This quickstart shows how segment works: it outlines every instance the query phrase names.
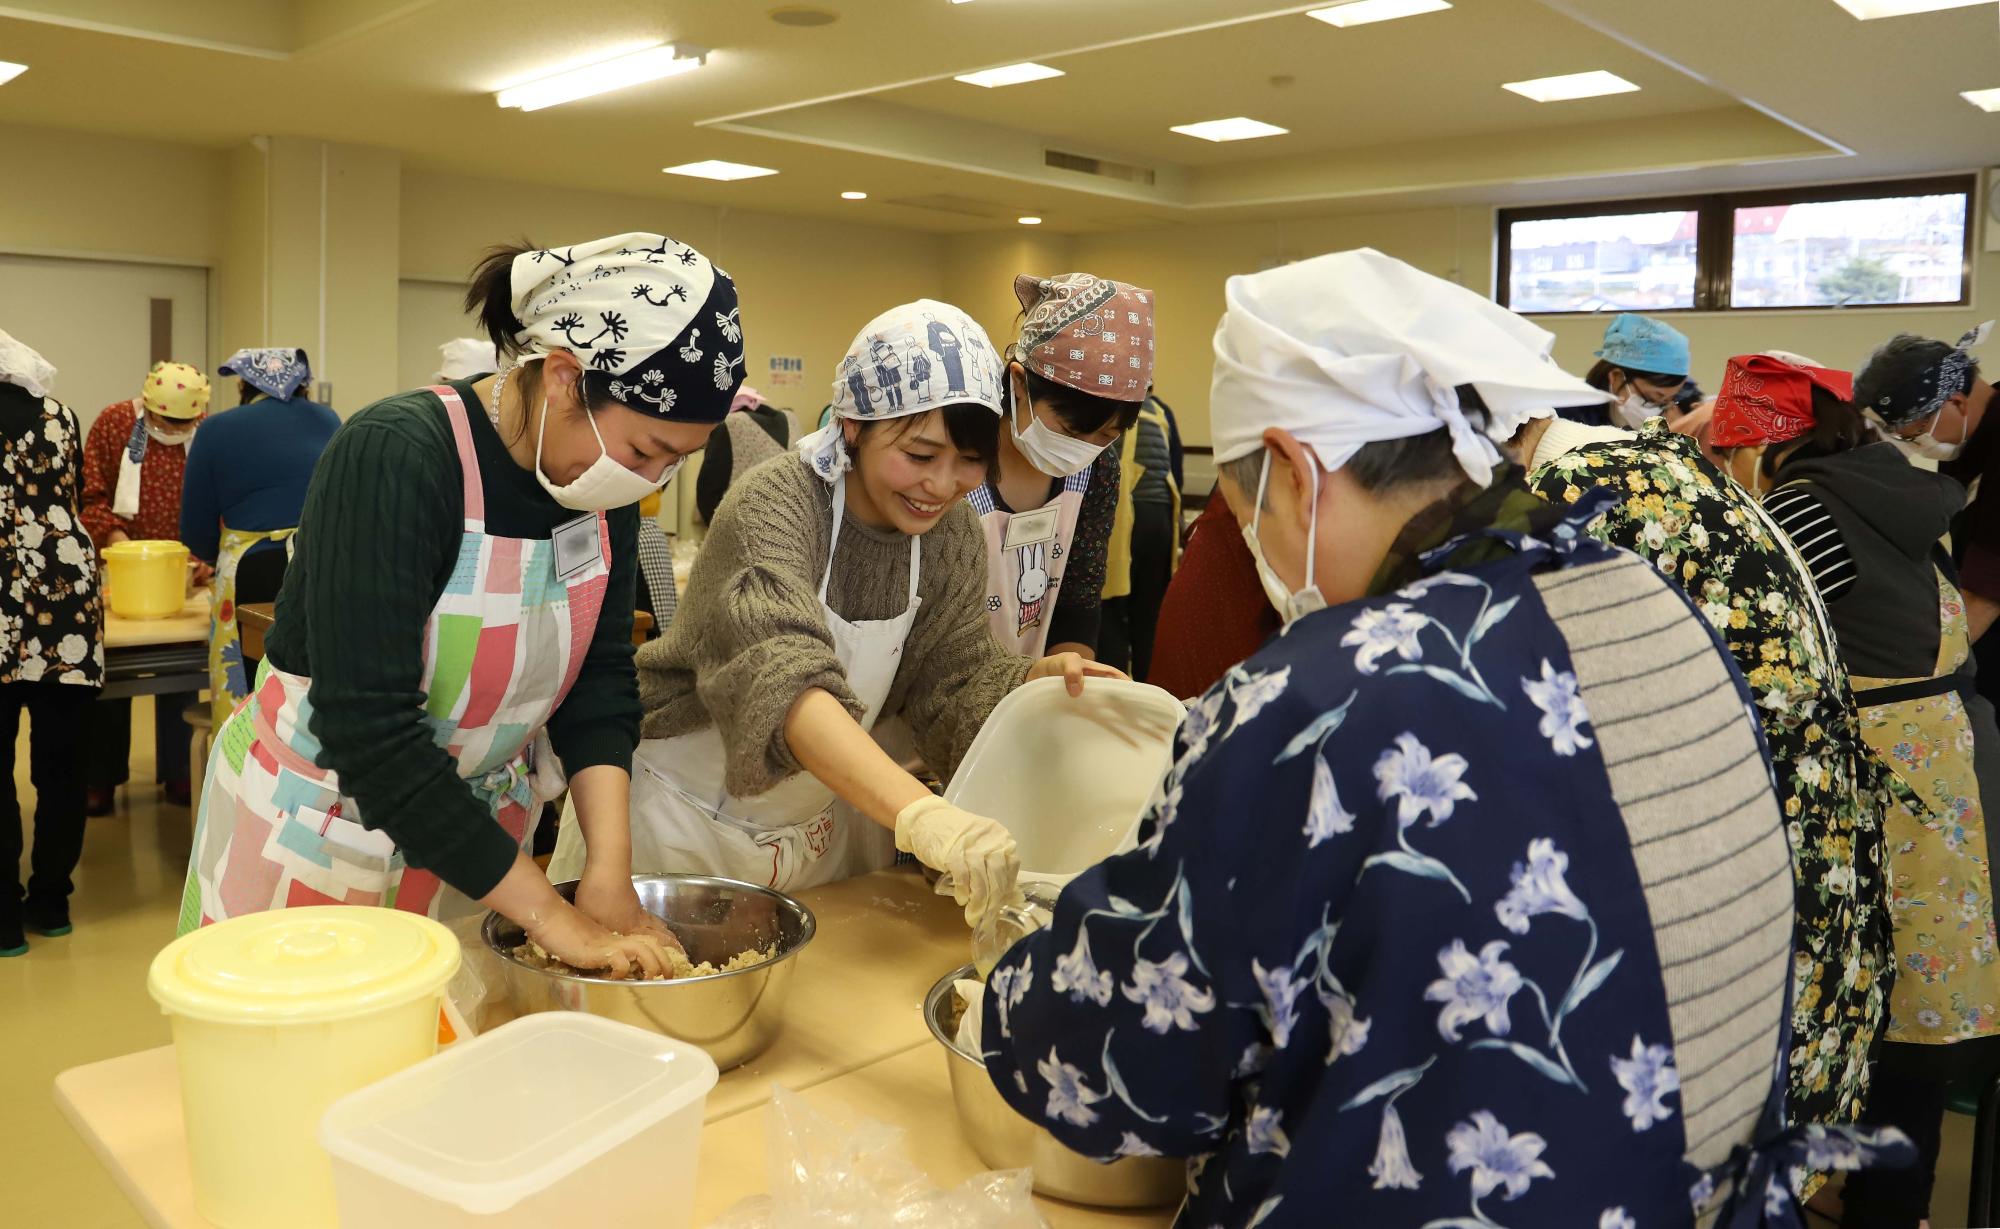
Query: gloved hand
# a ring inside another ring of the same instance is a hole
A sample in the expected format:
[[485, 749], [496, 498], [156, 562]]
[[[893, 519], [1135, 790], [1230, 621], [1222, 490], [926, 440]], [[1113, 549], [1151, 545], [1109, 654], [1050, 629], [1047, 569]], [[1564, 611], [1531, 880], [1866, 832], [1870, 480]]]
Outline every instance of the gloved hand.
[[908, 805], [898, 816], [895, 825], [895, 846], [948, 877], [953, 900], [964, 908], [967, 921], [976, 930], [996, 910], [1014, 900], [1019, 863], [1014, 839], [998, 822], [963, 810], [934, 795], [927, 795]]

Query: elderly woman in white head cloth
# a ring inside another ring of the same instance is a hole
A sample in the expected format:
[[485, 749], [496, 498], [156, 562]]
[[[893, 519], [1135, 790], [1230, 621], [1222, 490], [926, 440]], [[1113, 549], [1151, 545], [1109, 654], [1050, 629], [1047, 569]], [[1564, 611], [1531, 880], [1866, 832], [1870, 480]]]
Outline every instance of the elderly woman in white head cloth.
[[[1547, 334], [1477, 295], [1369, 250], [1325, 256], [1227, 282], [1211, 408], [1222, 495], [1242, 524], [1285, 629], [1194, 704], [1180, 733], [1180, 753], [1135, 850], [1104, 860], [1067, 885], [1047, 926], [1015, 942], [987, 977], [978, 1016], [986, 1077], [1014, 1109], [1083, 1154], [1191, 1158], [1181, 1225], [1319, 1226], [1333, 1207], [1352, 1225], [1492, 1225], [1558, 1225], [1706, 1224], [1732, 1198], [1738, 1227], [1798, 1223], [1787, 1177], [1814, 1139], [1784, 1134], [1779, 1062], [1786, 1049], [1790, 855], [1746, 688], [1703, 619], [1659, 571], [1587, 536], [1603, 500], [1558, 509], [1535, 500], [1481, 426], [1603, 396], [1547, 362]], [[1860, 1164], [1871, 1150], [1845, 1140], [1838, 1151]]]
[[[668, 970], [671, 935], [642, 909], [630, 881], [629, 778], [641, 714], [632, 654], [638, 503], [662, 487], [725, 415], [742, 373], [743, 331], [734, 282], [697, 250], [657, 233], [630, 233], [558, 248], [497, 248], [474, 270], [467, 298], [506, 364], [497, 375], [401, 394], [358, 412], [325, 451], [313, 479], [259, 680], [222, 730], [197, 829], [182, 926], [302, 903], [377, 904], [447, 916], [478, 903], [513, 920], [552, 955], [579, 968], [658, 974]], [[523, 852], [544, 801], [563, 789], [564, 771], [587, 847], [572, 905]]]
[[[948, 806], [870, 737], [884, 718], [902, 717], [925, 761], [949, 773], [997, 701], [1028, 678], [1061, 674], [1079, 691], [1091, 666], [1075, 655], [1035, 660], [1006, 652], [988, 632], [982, 530], [963, 497], [991, 471], [999, 426], [1000, 361], [982, 330], [955, 306], [922, 299], [884, 312], [858, 333], [833, 382], [835, 418], [788, 453], [754, 468], [731, 488], [716, 513], [671, 630], [639, 653], [646, 718], [633, 799], [634, 869], [716, 873], [792, 891], [888, 866], [899, 849], [950, 875], [953, 894], [975, 924], [1012, 896], [1017, 864], [1012, 840], [998, 823]], [[950, 329], [961, 361], [913, 369], [876, 360], [917, 347], [939, 326]], [[553, 863], [558, 876], [575, 857], [566, 839]]]

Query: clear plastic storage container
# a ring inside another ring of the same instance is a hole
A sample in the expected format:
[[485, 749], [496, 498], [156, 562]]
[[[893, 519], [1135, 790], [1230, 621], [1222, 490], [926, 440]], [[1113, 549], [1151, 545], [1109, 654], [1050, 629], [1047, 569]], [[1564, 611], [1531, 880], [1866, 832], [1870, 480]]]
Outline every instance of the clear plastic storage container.
[[449, 1229], [453, 1227], [646, 1225], [649, 1229], [680, 1229], [690, 1218], [706, 1096], [718, 1078], [715, 1063], [696, 1046], [585, 1013], [553, 1012], [531, 1015], [454, 1046], [431, 1060], [348, 1096], [329, 1108], [320, 1125], [320, 1141], [331, 1156], [341, 1225], [354, 1229]]
[[1138, 822], [1171, 764], [1173, 738], [1186, 710], [1168, 691], [1147, 685], [1100, 678], [1087, 679], [1081, 698], [1069, 696], [1062, 678], [1032, 680], [1009, 694], [992, 710], [943, 795], [957, 806], [1002, 823], [1017, 840], [1022, 880], [1062, 883], [1097, 862], [1135, 846]]

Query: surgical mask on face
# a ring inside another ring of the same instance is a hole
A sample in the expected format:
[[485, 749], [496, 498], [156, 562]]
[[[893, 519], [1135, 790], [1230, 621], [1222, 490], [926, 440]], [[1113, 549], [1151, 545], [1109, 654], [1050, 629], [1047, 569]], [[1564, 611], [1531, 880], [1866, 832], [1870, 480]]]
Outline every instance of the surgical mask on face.
[[1943, 413], [1941, 409], [1931, 422], [1931, 427], [1914, 437], [1907, 438], [1891, 436], [1892, 440], [1910, 457], [1919, 457], [1939, 462], [1955, 460], [1962, 452], [1966, 442], [1961, 425], [1961, 438], [1956, 441], [1948, 442], [1937, 439], [1932, 433]]
[[1625, 392], [1613, 406], [1614, 415], [1629, 429], [1638, 430], [1650, 418], [1664, 413], [1667, 407], [1650, 401], [1640, 394], [1636, 386], [1628, 383]]
[[668, 467], [658, 481], [649, 479], [612, 459], [596, 425], [595, 416], [586, 408], [583, 412], [600, 447], [600, 455], [571, 483], [559, 485], [551, 481], [542, 468], [542, 453], [549, 410], [545, 391], [536, 447], [535, 476], [548, 494], [564, 507], [583, 512], [601, 512], [634, 504], [664, 486], [680, 466], [678, 460]]
[[1267, 448], [1257, 490], [1252, 523], [1242, 529], [1243, 536], [1254, 562], [1265, 595], [1286, 626], [1307, 615], [1326, 608], [1326, 600], [1314, 582], [1318, 482], [1314, 480], [1306, 555], [1306, 573], [1304, 587], [1296, 591], [1289, 590], [1264, 556], [1258, 534], [1271, 465], [1270, 453]]
[[[1095, 444], [1073, 437], [1049, 427], [1033, 411], [1031, 400], [1025, 395], [1010, 398], [1014, 403], [1008, 418], [1009, 433], [1022, 455], [1038, 470], [1054, 478], [1066, 478], [1081, 472], [1094, 463], [1107, 445]], [[1029, 424], [1024, 429], [1017, 426], [1017, 418], [1024, 410]]]
[[195, 426], [191, 424], [182, 430], [169, 432], [158, 427], [149, 421], [147, 425], [147, 433], [153, 441], [166, 446], [177, 446], [187, 443], [195, 432]]

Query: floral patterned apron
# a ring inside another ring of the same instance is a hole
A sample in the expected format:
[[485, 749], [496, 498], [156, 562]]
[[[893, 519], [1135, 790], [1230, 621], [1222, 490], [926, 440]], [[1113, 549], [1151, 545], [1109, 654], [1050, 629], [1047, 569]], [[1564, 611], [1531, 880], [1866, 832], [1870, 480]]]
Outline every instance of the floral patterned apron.
[[1982, 801], [1974, 765], [1974, 730], [1960, 688], [1972, 682], [1962, 671], [1970, 651], [1963, 605], [1957, 588], [1938, 574], [1941, 630], [1935, 675], [1920, 680], [1851, 676], [1865, 741], [1897, 778], [1896, 803], [1885, 815], [1897, 974], [1892, 987], [1887, 1041], [1940, 1044], [2000, 1033], [2000, 953], [1996, 948], [1991, 871]]
[[249, 689], [236, 614], [236, 581], [242, 559], [253, 547], [265, 542], [287, 543], [297, 531], [295, 527], [266, 531], [236, 530], [223, 526], [211, 592], [211, 620], [208, 661], [213, 729], [220, 729], [237, 706], [248, 696]]
[[[427, 723], [472, 790], [511, 838], [524, 844], [544, 790], [533, 786], [557, 771], [536, 735], [575, 684], [608, 588], [610, 545], [604, 516], [595, 515], [598, 557], [569, 577], [558, 577], [554, 541], [495, 536], [485, 530], [483, 487], [466, 406], [452, 388], [435, 387], [450, 421], [464, 477], [464, 527], [457, 563], [426, 624], [422, 683]], [[436, 916], [442, 884], [433, 874], [409, 867], [385, 832], [367, 827], [333, 772], [315, 766], [321, 749], [311, 732], [310, 680], [276, 670], [266, 659], [253, 696], [216, 732], [178, 927], [183, 933], [210, 922], [264, 910], [314, 904], [385, 905]]]
[[996, 639], [1007, 651], [1035, 659], [1045, 655], [1049, 623], [1059, 593], [1062, 576], [1093, 467], [1065, 479], [1058, 497], [1036, 510], [1012, 513], [1000, 509], [990, 483], [976, 488], [966, 496], [980, 520], [987, 544], [989, 621]]

